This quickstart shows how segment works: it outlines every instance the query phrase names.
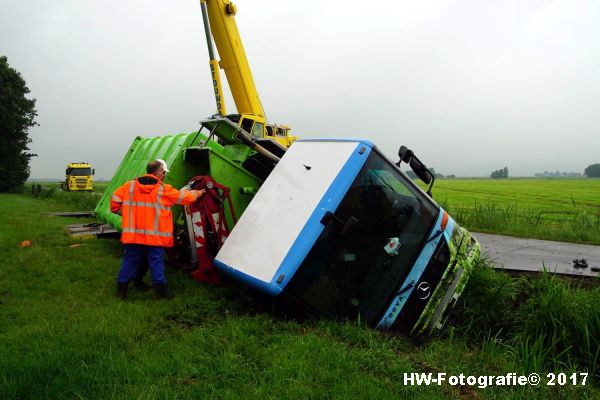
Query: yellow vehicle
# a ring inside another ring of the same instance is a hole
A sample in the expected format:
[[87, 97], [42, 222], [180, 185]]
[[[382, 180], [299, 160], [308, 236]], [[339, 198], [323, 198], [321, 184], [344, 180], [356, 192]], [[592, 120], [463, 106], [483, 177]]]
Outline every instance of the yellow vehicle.
[[[218, 115], [229, 119], [251, 135], [256, 142], [267, 140], [273, 141], [286, 148], [297, 138], [290, 135], [290, 126], [269, 124], [265, 115], [254, 81], [234, 17], [237, 11], [236, 6], [228, 0], [200, 0], [210, 60], [209, 62]], [[224, 70], [236, 107], [238, 114], [227, 115], [221, 83], [219, 68]], [[212, 44], [213, 38], [221, 60], [216, 60]]]
[[66, 191], [93, 191], [93, 180], [92, 175], [94, 175], [95, 171], [89, 163], [80, 162], [78, 163], [71, 163], [67, 165], [65, 181], [61, 183], [62, 189]]

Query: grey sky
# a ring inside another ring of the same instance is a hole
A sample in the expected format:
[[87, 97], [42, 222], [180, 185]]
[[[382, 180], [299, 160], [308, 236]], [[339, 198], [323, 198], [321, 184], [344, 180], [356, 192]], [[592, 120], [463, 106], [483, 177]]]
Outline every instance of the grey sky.
[[[401, 143], [413, 149], [427, 165], [442, 173], [463, 176], [487, 176], [491, 171], [508, 165], [512, 176], [529, 176], [545, 170], [581, 171], [589, 164], [600, 161], [600, 2], [592, 1], [345, 1], [308, 2], [304, 1], [238, 0], [236, 19], [269, 122], [289, 124], [300, 137], [363, 137], [371, 140], [394, 160]], [[40, 126], [31, 130], [32, 150], [40, 155], [32, 161], [32, 178], [62, 177], [67, 161], [92, 161], [99, 177], [109, 179], [135, 136], [155, 136], [197, 130], [199, 121], [215, 112], [200, 7], [197, 0], [153, 1], [29, 1], [3, 0], [0, 12], [0, 54], [6, 55], [10, 64], [22, 73], [37, 102]], [[233, 100], [227, 99], [228, 112], [234, 110]]]

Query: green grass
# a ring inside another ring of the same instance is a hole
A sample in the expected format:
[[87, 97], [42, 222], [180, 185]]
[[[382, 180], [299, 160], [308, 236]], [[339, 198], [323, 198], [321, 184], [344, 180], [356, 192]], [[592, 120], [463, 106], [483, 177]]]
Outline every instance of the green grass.
[[[596, 366], [598, 326], [593, 324], [599, 290], [571, 287], [546, 290], [547, 281], [513, 281], [501, 273], [481, 268], [470, 284], [457, 316], [459, 325], [419, 344], [404, 335], [373, 331], [354, 321], [298, 321], [284, 318], [279, 313], [254, 307], [234, 285], [211, 287], [197, 283], [179, 271], [166, 272], [175, 299], [156, 302], [150, 293], [133, 292], [125, 303], [115, 298], [115, 277], [121, 262], [121, 245], [115, 240], [74, 241], [63, 234], [65, 224], [86, 222], [74, 218], [41, 217], [42, 212], [78, 209], [76, 203], [63, 203], [52, 196], [47, 199], [16, 195], [0, 195], [0, 344], [0, 399], [80, 398], [191, 399], [202, 398], [391, 398], [431, 399], [462, 398], [588, 398], [600, 396], [596, 380], [585, 387], [492, 387], [484, 389], [447, 386], [403, 386], [403, 372], [440, 372], [476, 375], [528, 371], [535, 367], [559, 373]], [[563, 350], [571, 332], [579, 325], [589, 333], [577, 333], [578, 345]], [[553, 332], [554, 325], [568, 329], [548, 336], [539, 332]], [[527, 315], [540, 315], [541, 323], [527, 322]], [[19, 248], [20, 241], [30, 240], [33, 247]], [[545, 304], [541, 312], [536, 305]]]
[[543, 370], [554, 371], [567, 369], [573, 371], [587, 371], [598, 378], [600, 374], [600, 309], [597, 305], [600, 301], [600, 288], [581, 288], [582, 282], [597, 287], [598, 279], [584, 281], [561, 279], [556, 275], [545, 273], [534, 277], [526, 276], [515, 279], [502, 272], [486, 267], [484, 262], [476, 271], [461, 302], [467, 307], [459, 308], [459, 322], [454, 330], [462, 337], [469, 337], [483, 346], [492, 345], [501, 345], [510, 350], [514, 358], [520, 361], [521, 371], [530, 372]]
[[437, 202], [443, 207], [462, 225], [470, 230], [515, 236], [581, 243], [600, 244], [600, 179], [446, 179], [436, 181], [433, 193]]
[[[453, 216], [456, 221], [466, 228], [475, 231], [541, 239], [600, 245], [600, 179], [442, 179], [435, 182], [434, 199]], [[57, 201], [76, 206], [76, 210], [93, 210], [98, 200], [98, 195], [106, 189], [108, 182], [95, 183], [94, 193], [74, 193], [62, 192], [59, 188], [60, 183], [41, 183], [46, 189], [39, 195], [45, 198], [53, 198]], [[24, 192], [30, 193], [31, 187], [26, 185]]]
[[[31, 193], [31, 187], [33, 184], [42, 186], [49, 189], [57, 189], [57, 190], [61, 188], [61, 182], [51, 181], [53, 182], [45, 182], [38, 181], [34, 182], [27, 182], [24, 186], [22, 191], [24, 191], [27, 193]], [[110, 181], [95, 181], [93, 185], [93, 192], [103, 193], [110, 183]]]
[[32, 184], [29, 183], [15, 191], [18, 193], [30, 194], [50, 202], [63, 205], [63, 208], [59, 211], [93, 211], [99, 201], [102, 194], [108, 185], [106, 182], [98, 183], [94, 183], [94, 192], [73, 192], [63, 191], [58, 182], [35, 182], [42, 187], [41, 191], [32, 191]]

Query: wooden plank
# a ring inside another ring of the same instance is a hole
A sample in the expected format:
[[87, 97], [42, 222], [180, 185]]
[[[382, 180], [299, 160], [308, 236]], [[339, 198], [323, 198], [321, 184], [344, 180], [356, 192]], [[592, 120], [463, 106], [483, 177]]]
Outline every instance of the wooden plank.
[[66, 230], [67, 234], [71, 237], [78, 238], [94, 238], [108, 236], [115, 236], [120, 233], [112, 227], [112, 226], [108, 224], [103, 224], [93, 223], [91, 224], [83, 224], [67, 225]]

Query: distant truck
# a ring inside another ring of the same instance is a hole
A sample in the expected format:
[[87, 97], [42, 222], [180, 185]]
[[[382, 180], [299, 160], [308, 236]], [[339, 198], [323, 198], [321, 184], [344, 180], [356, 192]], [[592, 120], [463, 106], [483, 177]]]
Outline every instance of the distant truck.
[[93, 191], [93, 176], [95, 172], [90, 163], [80, 162], [78, 163], [71, 163], [67, 165], [65, 181], [61, 183], [61, 188], [66, 191]]

